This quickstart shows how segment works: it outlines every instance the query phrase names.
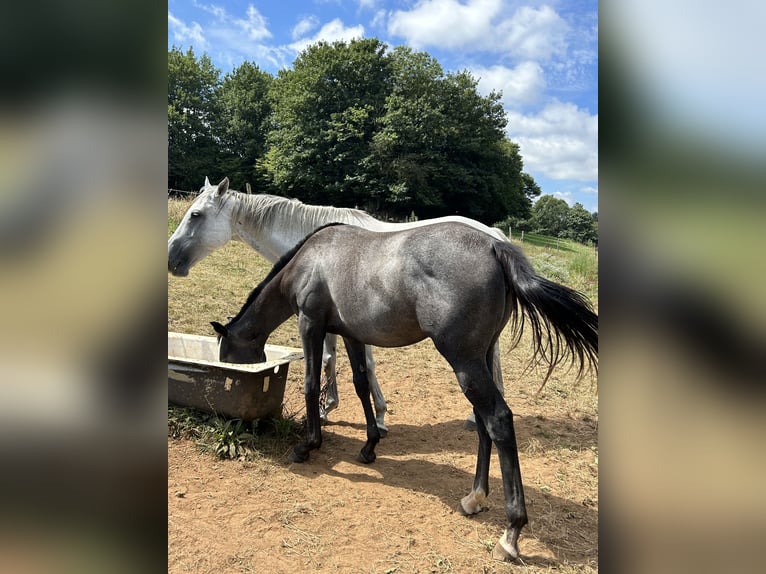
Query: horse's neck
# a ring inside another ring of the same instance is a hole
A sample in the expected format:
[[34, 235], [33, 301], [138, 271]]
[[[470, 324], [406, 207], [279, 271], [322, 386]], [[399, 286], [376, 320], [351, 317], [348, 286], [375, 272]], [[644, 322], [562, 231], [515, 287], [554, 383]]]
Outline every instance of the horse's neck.
[[279, 286], [280, 278], [277, 276], [269, 281], [252, 303], [248, 306], [240, 320], [242, 333], [256, 340], [261, 340], [265, 343], [270, 334], [294, 314], [290, 298]]
[[[247, 194], [237, 193], [234, 197], [240, 206], [235, 211], [235, 221], [233, 221], [233, 238], [244, 242], [272, 263], [276, 262], [294, 245], [307, 234], [294, 233], [291, 226], [283, 226], [282, 217], [277, 217], [278, 213], [274, 205], [266, 204], [261, 206], [247, 202]], [[262, 210], [269, 213], [256, 214], [251, 212], [255, 209]]]
[[[271, 262], [275, 262], [309, 234], [322, 225], [334, 222], [350, 223], [371, 228], [378, 221], [366, 214], [359, 215], [358, 211], [316, 206], [312, 206], [282, 198], [277, 198], [273, 201], [259, 205], [248, 201], [246, 194], [237, 193], [236, 198], [242, 208], [235, 211], [240, 214], [234, 222], [234, 237], [246, 243]], [[247, 213], [254, 209], [263, 210], [262, 214]]]

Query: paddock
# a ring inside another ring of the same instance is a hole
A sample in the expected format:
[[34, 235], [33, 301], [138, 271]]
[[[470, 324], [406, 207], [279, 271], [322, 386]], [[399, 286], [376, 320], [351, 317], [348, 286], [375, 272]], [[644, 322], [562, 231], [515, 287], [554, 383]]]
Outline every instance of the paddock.
[[[477, 435], [462, 428], [468, 406], [446, 361], [426, 342], [402, 349], [376, 349], [379, 380], [388, 400], [389, 435], [378, 444], [378, 460], [368, 467], [354, 460], [365, 439], [364, 418], [352, 385], [348, 362], [343, 352], [338, 356], [339, 409], [330, 413], [330, 423], [323, 428], [324, 443], [306, 464], [289, 464], [286, 456], [257, 456], [244, 460], [219, 460], [187, 439], [168, 439], [168, 555], [170, 572], [300, 572], [508, 572], [520, 567], [493, 561], [490, 552], [505, 523], [499, 465], [494, 454], [490, 474], [489, 510], [472, 517], [461, 516], [454, 508], [473, 480]], [[597, 571], [598, 531], [598, 408], [594, 381], [587, 377], [576, 383], [574, 371], [558, 368], [537, 395], [544, 369], [528, 369], [529, 345], [525, 339], [514, 351], [504, 333], [501, 345], [506, 400], [513, 409], [530, 524], [523, 531], [519, 546], [528, 572], [586, 572]], [[189, 278], [168, 277], [168, 330], [206, 335], [213, 334], [208, 322], [236, 313], [249, 292], [267, 273], [271, 265], [244, 244], [232, 243], [200, 262]], [[298, 363], [288, 372], [284, 412], [299, 419], [303, 413], [303, 372]], [[294, 319], [277, 329], [268, 343], [295, 347], [301, 345]]]

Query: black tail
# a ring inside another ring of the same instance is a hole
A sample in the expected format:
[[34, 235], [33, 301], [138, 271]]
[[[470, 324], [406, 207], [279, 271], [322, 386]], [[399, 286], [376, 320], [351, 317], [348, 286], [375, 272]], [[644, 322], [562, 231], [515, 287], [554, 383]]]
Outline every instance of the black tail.
[[494, 247], [495, 253], [505, 272], [509, 294], [512, 298], [514, 310], [512, 324], [516, 343], [522, 335], [526, 318], [530, 322], [532, 329], [534, 357], [545, 361], [549, 367], [544, 384], [555, 366], [570, 356], [572, 364], [577, 359], [580, 377], [587, 365], [597, 371], [598, 339], [598, 318], [586, 297], [581, 293], [543, 278], [537, 274], [519, 248], [510, 243], [495, 242]]

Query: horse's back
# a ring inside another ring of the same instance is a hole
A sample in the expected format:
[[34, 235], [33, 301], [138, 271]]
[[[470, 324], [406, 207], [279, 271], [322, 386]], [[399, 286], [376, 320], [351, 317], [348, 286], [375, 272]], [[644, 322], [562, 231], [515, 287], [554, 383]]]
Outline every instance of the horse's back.
[[431, 219], [427, 219], [410, 222], [405, 222], [397, 223], [374, 220], [375, 222], [365, 223], [365, 227], [374, 231], [393, 232], [419, 228], [447, 223], [455, 223], [467, 226], [484, 233], [496, 239], [504, 241], [508, 241], [507, 237], [500, 228], [490, 227], [478, 221], [462, 216], [454, 215]]
[[466, 225], [454, 222], [438, 224], [394, 232], [375, 232], [352, 226], [337, 226], [325, 229], [316, 234], [301, 253], [302, 281], [311, 281], [300, 291], [313, 294], [316, 313], [329, 313], [331, 325], [342, 335], [355, 334], [359, 340], [379, 346], [399, 346], [413, 343], [449, 329], [466, 330], [466, 321], [500, 321], [505, 314], [505, 278], [492, 249], [495, 239]]

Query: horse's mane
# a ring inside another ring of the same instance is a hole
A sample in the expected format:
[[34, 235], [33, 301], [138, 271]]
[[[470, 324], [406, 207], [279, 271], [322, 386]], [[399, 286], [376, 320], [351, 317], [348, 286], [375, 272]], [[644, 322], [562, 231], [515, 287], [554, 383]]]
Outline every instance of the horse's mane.
[[314, 228], [329, 221], [362, 226], [374, 218], [366, 212], [350, 208], [339, 208], [331, 206], [323, 206], [307, 205], [298, 200], [265, 194], [246, 194], [238, 193], [239, 201], [233, 216], [250, 226], [256, 227], [272, 225], [278, 220], [283, 223], [287, 221], [296, 222], [302, 226]]
[[306, 236], [276, 262], [269, 273], [263, 281], [251, 291], [245, 303], [237, 314], [228, 322], [227, 327], [239, 320], [247, 309], [257, 298], [266, 286], [292, 259], [308, 239], [318, 232], [328, 227], [340, 225], [345, 225], [341, 222], [333, 222], [321, 226], [310, 233]]

